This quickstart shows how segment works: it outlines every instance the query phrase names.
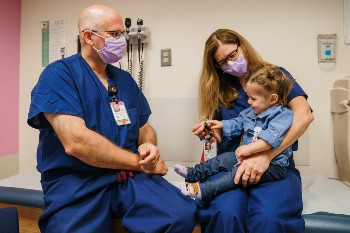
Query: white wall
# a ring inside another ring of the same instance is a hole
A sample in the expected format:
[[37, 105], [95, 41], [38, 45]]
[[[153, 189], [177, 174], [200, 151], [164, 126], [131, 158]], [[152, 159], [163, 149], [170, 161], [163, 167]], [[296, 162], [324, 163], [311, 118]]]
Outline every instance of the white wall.
[[[123, 17], [129, 17], [133, 20], [132, 27], [136, 26], [136, 18], [142, 18], [145, 26], [150, 28], [150, 42], [146, 48], [145, 77], [144, 94], [150, 98], [192, 98], [197, 97], [197, 87], [205, 39], [217, 28], [230, 28], [237, 31], [247, 38], [266, 60], [284, 67], [292, 73], [299, 83], [309, 95], [309, 101], [314, 111], [315, 120], [309, 129], [307, 143], [303, 150], [305, 154], [309, 153], [310, 166], [298, 166], [303, 174], [320, 173], [330, 177], [337, 177], [332, 140], [332, 124], [330, 110], [330, 90], [335, 80], [350, 75], [350, 46], [343, 43], [343, 0], [288, 0], [284, 1], [274, 0], [255, 1], [251, 0], [221, 0], [213, 1], [205, 0], [201, 1], [195, 0], [162, 1], [150, 0], [146, 1], [134, 0], [123, 1], [107, 0], [96, 1], [78, 0], [71, 1], [65, 0], [56, 1], [52, 0], [22, 0], [21, 61], [20, 114], [20, 167], [21, 171], [29, 169], [35, 165], [35, 153], [37, 141], [37, 131], [28, 127], [26, 121], [30, 100], [30, 92], [42, 70], [41, 63], [41, 21], [62, 17], [66, 17], [67, 23], [67, 54], [73, 54], [76, 50], [77, 19], [80, 12], [83, 8], [94, 3], [105, 4], [112, 6], [119, 10]], [[318, 64], [317, 55], [317, 34], [338, 34], [338, 61], [336, 65]], [[160, 49], [172, 48], [172, 67], [160, 67]], [[176, 121], [176, 116], [168, 121]]]

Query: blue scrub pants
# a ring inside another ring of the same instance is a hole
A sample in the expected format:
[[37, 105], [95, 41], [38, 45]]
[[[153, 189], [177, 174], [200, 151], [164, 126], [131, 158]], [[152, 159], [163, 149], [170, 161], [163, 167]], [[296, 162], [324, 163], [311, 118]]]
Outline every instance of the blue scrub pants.
[[116, 177], [108, 176], [107, 181], [105, 175], [84, 175], [84, 173], [76, 174], [68, 173], [58, 178], [42, 180], [43, 188], [46, 192], [44, 197], [46, 208], [40, 218], [39, 225], [42, 233], [112, 233], [113, 218], [120, 217], [124, 228], [130, 232], [161, 233], [165, 232], [170, 233], [188, 233], [192, 232], [195, 222], [196, 203], [190, 198], [185, 197], [177, 188], [169, 183], [162, 177], [158, 175], [148, 175], [141, 173], [137, 173], [133, 178], [129, 178], [122, 183], [118, 183], [114, 182], [109, 185], [104, 185], [104, 182], [111, 182]]
[[[302, 203], [301, 180], [298, 171], [294, 169], [288, 169], [286, 176], [283, 180], [277, 181], [251, 186], [247, 189], [239, 188], [225, 192], [219, 195], [213, 200], [209, 202], [198, 201], [197, 220], [201, 225], [202, 233], [242, 233], [246, 232], [253, 233], [303, 233], [305, 228], [304, 220], [301, 215], [302, 211]], [[207, 179], [216, 179], [226, 173], [221, 172]]]

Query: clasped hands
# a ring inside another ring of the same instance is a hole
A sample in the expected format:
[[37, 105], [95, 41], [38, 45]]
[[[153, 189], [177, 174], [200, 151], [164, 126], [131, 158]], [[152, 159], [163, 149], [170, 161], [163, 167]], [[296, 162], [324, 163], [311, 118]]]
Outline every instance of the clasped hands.
[[143, 143], [138, 147], [138, 151], [140, 156], [139, 165], [140, 170], [145, 173], [150, 174], [155, 174], [166, 175], [168, 171], [168, 169], [163, 159], [161, 158], [160, 153], [158, 147], [150, 143]]

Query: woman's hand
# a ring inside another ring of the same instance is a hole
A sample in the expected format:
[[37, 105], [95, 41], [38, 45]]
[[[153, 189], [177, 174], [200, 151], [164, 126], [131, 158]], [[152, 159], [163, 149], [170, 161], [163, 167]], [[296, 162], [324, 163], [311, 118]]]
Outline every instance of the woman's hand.
[[242, 158], [240, 162], [241, 164], [239, 168], [237, 170], [234, 180], [235, 184], [239, 183], [240, 179], [242, 179], [242, 184], [245, 188], [249, 183], [249, 185], [253, 184], [257, 184], [260, 180], [262, 175], [267, 169], [269, 166], [270, 162], [274, 156], [272, 156], [270, 152], [271, 150], [267, 151], [264, 151], [250, 156]]
[[196, 125], [192, 127], [192, 132], [201, 139], [203, 138], [210, 133], [210, 129], [211, 130], [214, 132], [214, 136], [217, 140], [218, 143], [221, 143], [222, 138], [221, 137], [222, 132], [221, 131], [219, 128], [211, 128], [213, 124], [209, 123], [212, 122], [218, 122], [222, 124], [220, 121], [217, 121], [211, 120], [206, 123], [208, 123], [207, 126], [205, 121], [203, 121]]
[[192, 132], [197, 136], [200, 138], [204, 138], [208, 133], [208, 132], [205, 128], [205, 121], [203, 121], [198, 124], [192, 127]]

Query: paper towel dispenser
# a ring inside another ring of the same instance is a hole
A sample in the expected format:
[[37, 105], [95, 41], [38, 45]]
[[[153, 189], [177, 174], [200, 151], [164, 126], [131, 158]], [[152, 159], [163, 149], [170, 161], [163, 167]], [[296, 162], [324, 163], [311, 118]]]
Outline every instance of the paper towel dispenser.
[[334, 144], [335, 154], [337, 162], [338, 168], [343, 172], [350, 173], [350, 115], [349, 111], [350, 107], [350, 76], [335, 81], [333, 87], [331, 91], [331, 109], [333, 121], [333, 128]]

